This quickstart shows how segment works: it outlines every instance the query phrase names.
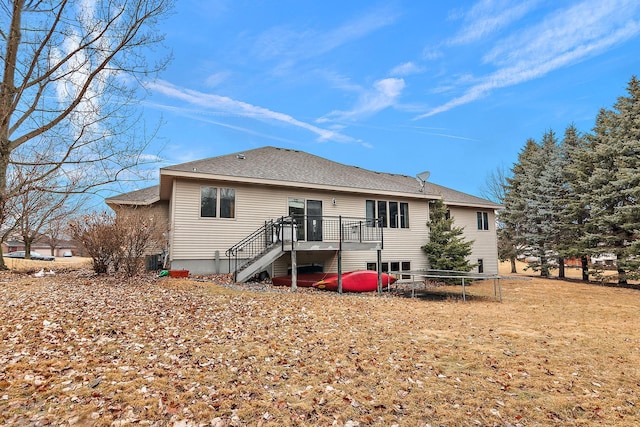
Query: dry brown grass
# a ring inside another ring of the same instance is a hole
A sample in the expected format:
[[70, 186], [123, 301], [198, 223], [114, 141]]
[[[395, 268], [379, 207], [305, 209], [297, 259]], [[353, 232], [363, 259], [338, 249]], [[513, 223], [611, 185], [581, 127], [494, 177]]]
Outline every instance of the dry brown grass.
[[179, 279], [145, 280], [127, 285], [87, 274], [59, 275], [41, 279], [7, 274], [0, 278], [0, 424], [72, 424], [123, 425], [148, 422], [157, 425], [403, 425], [412, 426], [441, 425], [638, 425], [640, 421], [640, 333], [636, 325], [640, 306], [640, 291], [547, 280], [506, 280], [502, 282], [503, 303], [493, 301], [493, 283], [476, 283], [469, 287], [469, 301], [459, 301], [460, 288], [444, 287], [415, 299], [393, 296], [358, 296], [310, 291], [296, 293], [237, 291], [211, 284]]
[[55, 261], [41, 261], [4, 257], [5, 264], [11, 271], [23, 273], [29, 273], [38, 271], [41, 269], [57, 271], [62, 270], [74, 270], [91, 267], [91, 258], [75, 257], [57, 257]]

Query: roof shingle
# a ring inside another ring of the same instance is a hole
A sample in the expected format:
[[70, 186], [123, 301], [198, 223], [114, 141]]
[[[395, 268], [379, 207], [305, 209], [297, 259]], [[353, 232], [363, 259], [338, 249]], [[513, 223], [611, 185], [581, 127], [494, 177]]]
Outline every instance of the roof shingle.
[[329, 186], [345, 190], [354, 189], [377, 191], [387, 191], [407, 194], [414, 197], [423, 194], [443, 197], [446, 203], [498, 208], [499, 205], [484, 199], [432, 183], [426, 182], [422, 191], [419, 181], [415, 178], [404, 175], [373, 171], [354, 166], [346, 165], [301, 151], [267, 146], [251, 150], [174, 165], [161, 169], [167, 171], [217, 175], [222, 176], [281, 181], [288, 183], [294, 183]]
[[[482, 207], [492, 209], [499, 208], [499, 205], [484, 199], [429, 182], [421, 190], [421, 183], [415, 178], [404, 175], [373, 171], [354, 166], [346, 165], [301, 151], [267, 146], [251, 150], [179, 164], [160, 169], [175, 174], [185, 173], [191, 175], [195, 173], [204, 177], [208, 175], [227, 177], [231, 180], [239, 178], [255, 180], [279, 181], [286, 185], [297, 184], [301, 187], [312, 185], [326, 186], [345, 191], [370, 191], [373, 195], [377, 192], [390, 192], [404, 194], [408, 197], [428, 196], [442, 197], [447, 204]], [[159, 199], [159, 185], [124, 194], [107, 199], [107, 203], [122, 204], [151, 204]]]

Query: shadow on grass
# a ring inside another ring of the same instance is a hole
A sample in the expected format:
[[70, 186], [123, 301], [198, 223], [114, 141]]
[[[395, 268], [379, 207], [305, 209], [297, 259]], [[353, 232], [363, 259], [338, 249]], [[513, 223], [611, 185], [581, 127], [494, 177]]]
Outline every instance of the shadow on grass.
[[[427, 301], [445, 301], [462, 302], [464, 299], [461, 288], [458, 290], [432, 288], [428, 289], [422, 288], [420, 289], [416, 289], [414, 295], [414, 299], [417, 299]], [[467, 289], [466, 298], [466, 302], [475, 301], [492, 301], [499, 302], [497, 297], [484, 295], [477, 295], [470, 293]], [[408, 290], [399, 289], [392, 292], [401, 297], [412, 298], [412, 293], [410, 289]]]

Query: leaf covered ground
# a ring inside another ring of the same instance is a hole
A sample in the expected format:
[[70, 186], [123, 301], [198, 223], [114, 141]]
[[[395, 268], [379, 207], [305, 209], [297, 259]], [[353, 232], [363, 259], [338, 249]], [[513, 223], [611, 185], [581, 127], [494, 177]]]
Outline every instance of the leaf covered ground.
[[401, 295], [348, 295], [306, 290], [297, 293], [261, 286], [231, 287], [205, 281], [148, 277], [129, 281], [77, 272], [69, 272], [38, 278], [26, 274], [4, 273], [0, 276], [0, 425], [217, 425], [324, 425], [355, 426], [378, 425], [418, 426], [457, 425], [503, 426], [568, 425], [640, 425], [640, 332], [637, 327], [640, 291], [547, 280], [503, 280], [503, 303], [493, 301], [493, 283], [478, 283], [470, 286], [468, 302], [460, 301], [460, 288], [443, 287], [414, 299]]

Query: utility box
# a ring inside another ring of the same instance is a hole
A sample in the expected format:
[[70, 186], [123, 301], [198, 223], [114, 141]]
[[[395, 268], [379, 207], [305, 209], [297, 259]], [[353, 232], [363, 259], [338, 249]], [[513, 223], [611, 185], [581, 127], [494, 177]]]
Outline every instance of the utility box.
[[146, 267], [147, 271], [156, 271], [161, 269], [162, 267], [162, 258], [161, 254], [153, 254], [155, 255], [150, 255], [146, 256]]

